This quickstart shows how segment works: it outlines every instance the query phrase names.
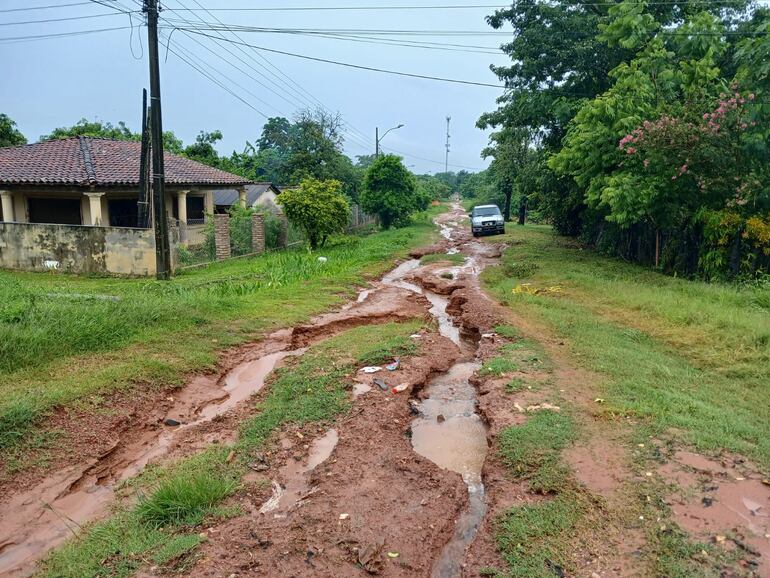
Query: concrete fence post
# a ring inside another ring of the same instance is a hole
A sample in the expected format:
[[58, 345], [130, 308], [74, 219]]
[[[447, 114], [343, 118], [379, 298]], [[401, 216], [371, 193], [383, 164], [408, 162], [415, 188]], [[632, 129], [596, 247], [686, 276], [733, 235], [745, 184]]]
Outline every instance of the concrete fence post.
[[254, 213], [252, 216], [252, 248], [254, 252], [260, 254], [265, 252], [265, 221], [263, 213]]
[[281, 213], [279, 216], [280, 227], [279, 228], [278, 241], [277, 243], [279, 248], [286, 248], [288, 243], [288, 221], [285, 215]]
[[215, 248], [217, 261], [229, 258], [231, 256], [230, 233], [230, 228], [229, 224], [230, 216], [227, 214], [215, 214], [214, 218]]

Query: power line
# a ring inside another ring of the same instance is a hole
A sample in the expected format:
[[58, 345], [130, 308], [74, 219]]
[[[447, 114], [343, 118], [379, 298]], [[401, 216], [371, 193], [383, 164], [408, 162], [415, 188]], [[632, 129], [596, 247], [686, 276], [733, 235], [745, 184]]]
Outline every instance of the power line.
[[37, 35], [33, 35], [10, 37], [0, 37], [0, 41], [9, 43], [14, 42], [32, 41], [83, 35], [120, 30], [129, 30], [130, 26], [126, 26], [122, 27], [117, 27], [89, 30], [85, 30], [62, 33], [58, 33]]
[[[103, 17], [121, 15], [125, 12], [120, 11], [118, 12], [106, 13], [69, 17], [45, 19], [28, 21], [6, 22], [0, 23], [0, 26], [7, 26], [24, 25], [45, 23], [69, 21], [83, 20]], [[134, 13], [138, 13], [138, 11], [133, 11]]]
[[[467, 5], [430, 5], [424, 6], [412, 5], [390, 6], [349, 6], [315, 7], [311, 6], [297, 7], [262, 7], [256, 8], [252, 7], [242, 8], [213, 8], [203, 9], [208, 12], [219, 11], [235, 12], [233, 11], [253, 11], [257, 12], [270, 11], [369, 11], [392, 10], [413, 10], [454, 9], [469, 9], [488, 8], [501, 9], [509, 6], [497, 4], [493, 5]], [[200, 9], [187, 9], [193, 11]]]
[[[232, 62], [196, 39], [184, 30], [181, 30], [195, 42], [203, 47], [208, 51], [225, 61], [242, 73], [246, 75], [258, 84], [271, 91], [277, 96], [294, 107], [298, 106], [301, 107], [305, 105], [315, 106], [312, 102], [306, 99], [301, 92], [295, 89], [278, 75], [265, 68], [265, 66], [256, 60], [253, 55], [240, 46], [235, 47], [252, 60], [258, 66], [264, 69], [266, 73], [271, 75], [283, 84], [285, 88], [281, 86], [264, 74], [261, 75], [263, 79], [268, 81], [277, 86], [280, 92], [275, 91], [261, 83], [259, 79], [256, 78], [236, 65]], [[296, 84], [291, 78], [278, 68], [272, 65], [265, 57], [254, 51], [254, 54], [264, 61], [290, 82]], [[222, 48], [231, 55], [243, 63], [246, 67], [251, 68], [251, 66], [242, 58], [222, 45], [218, 38], [212, 39]], [[347, 133], [351, 141], [366, 149], [370, 148], [367, 143], [361, 144], [359, 137], [352, 133]], [[238, 85], [242, 89], [261, 102], [271, 108], [275, 108], [260, 98], [243, 87]], [[292, 95], [292, 91], [305, 102], [295, 101], [293, 102], [287, 99], [287, 95]], [[219, 35], [226, 43], [230, 40], [220, 33]], [[168, 8], [173, 12], [177, 12], [177, 8]], [[193, 24], [189, 20], [183, 19], [186, 23]], [[239, 97], [240, 101], [244, 102], [244, 99]], [[286, 114], [279, 110], [280, 114], [284, 115]], [[220, 75], [227, 77], [217, 70]], [[302, 89], [313, 98], [307, 91]]]
[[[249, 46], [255, 49], [313, 61], [351, 68], [407, 77], [459, 84], [504, 89], [503, 85], [457, 79], [455, 79], [397, 71], [366, 66], [315, 57], [273, 49], [258, 46], [246, 43], [241, 43], [242, 45]], [[198, 30], [191, 30], [193, 33], [212, 38], [211, 36]], [[229, 40], [227, 42], [237, 43], [235, 41]]]
[[[300, 99], [311, 106], [319, 106], [323, 109], [328, 110], [328, 108], [301, 84], [297, 82], [282, 70], [253, 48], [248, 53], [243, 47], [236, 45], [237, 48], [254, 62], [285, 85], [289, 91], [293, 92], [298, 95]], [[361, 147], [361, 137], [356, 135], [355, 132], [362, 133], [349, 124], [350, 130], [346, 130], [349, 137], [354, 141], [358, 140]], [[266, 69], [264, 65], [259, 62], [254, 58], [255, 56], [262, 60], [265, 64], [276, 72]], [[238, 34], [231, 30], [227, 30], [238, 40], [243, 40]], [[217, 17], [207, 10], [208, 14], [214, 18], [221, 25], [225, 26]], [[364, 143], [363, 148], [369, 148], [368, 141], [368, 137], [364, 137]], [[200, 8], [205, 9], [198, 0], [193, 0]], [[220, 36], [227, 42], [227, 38], [220, 32]], [[204, 22], [202, 18], [198, 16], [199, 21]], [[311, 100], [309, 100], [303, 95], [307, 95]], [[180, 0], [180, 4], [186, 8]]]
[[62, 8], [75, 6], [86, 5], [90, 4], [90, 1], [85, 1], [81, 2], [76, 2], [63, 4], [49, 5], [29, 7], [17, 8], [6, 9], [0, 10], [0, 13], [20, 12], [27, 11]]

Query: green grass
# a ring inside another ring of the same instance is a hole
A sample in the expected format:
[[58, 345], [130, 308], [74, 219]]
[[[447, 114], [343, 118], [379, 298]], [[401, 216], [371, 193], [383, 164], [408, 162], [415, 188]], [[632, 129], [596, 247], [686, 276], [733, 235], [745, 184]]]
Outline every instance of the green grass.
[[[50, 578], [78, 578], [82, 576], [129, 576], [149, 560], [173, 570], [200, 541], [190, 530], [204, 521], [231, 515], [232, 510], [222, 506], [222, 501], [235, 490], [254, 453], [263, 449], [265, 443], [275, 431], [284, 426], [331, 421], [336, 416], [350, 407], [350, 387], [348, 378], [357, 368], [360, 360], [381, 356], [407, 355], [405, 347], [409, 335], [422, 328], [423, 320], [354, 328], [313, 346], [303, 356], [289, 359], [287, 366], [277, 370], [268, 385], [270, 394], [256, 407], [256, 414], [242, 424], [239, 440], [234, 446], [213, 446], [201, 453], [165, 468], [149, 467], [140, 476], [123, 485], [125, 489], [133, 490], [140, 496], [137, 505], [121, 511], [111, 519], [92, 525], [83, 534], [52, 553], [43, 565], [42, 577]], [[235, 451], [239, 459], [227, 460], [230, 451]]]
[[395, 357], [414, 355], [417, 350], [417, 345], [414, 340], [408, 336], [400, 335], [395, 335], [380, 340], [371, 348], [359, 354], [356, 360], [360, 365], [378, 365], [393, 361]]
[[516, 362], [504, 356], [498, 356], [485, 361], [483, 365], [479, 371], [479, 375], [484, 376], [490, 375], [499, 377], [512, 372], [518, 371], [519, 367]]
[[507, 428], [502, 431], [498, 439], [500, 454], [511, 472], [517, 478], [527, 480], [531, 491], [544, 494], [556, 493], [565, 488], [569, 472], [560, 457], [561, 451], [576, 437], [576, 429], [571, 418], [562, 413], [550, 410], [542, 410], [531, 414], [524, 424]]
[[554, 567], [565, 568], [568, 562], [567, 554], [568, 538], [583, 515], [582, 503], [570, 497], [562, 496], [551, 500], [513, 508], [504, 514], [496, 524], [496, 538], [498, 549], [509, 567], [509, 572], [503, 575], [519, 578], [551, 578], [558, 575]]
[[153, 559], [160, 563], [166, 563], [180, 558], [196, 547], [203, 539], [195, 533], [179, 533], [177, 528], [154, 528], [142, 523], [137, 514], [132, 512], [123, 512], [106, 521], [94, 526], [79, 538], [70, 541], [47, 560], [39, 575], [46, 578], [81, 577], [90, 577], [121, 578], [133, 575], [148, 559]]
[[465, 261], [465, 257], [461, 254], [457, 253], [453, 254], [441, 253], [434, 253], [425, 255], [420, 260], [420, 264], [425, 265], [435, 263], [445, 262], [457, 265], [462, 265]]
[[[328, 246], [312, 255], [303, 250], [267, 254], [259, 257], [230, 261], [184, 272], [167, 283], [144, 279], [91, 278], [56, 274], [23, 273], [0, 271], [0, 448], [6, 452], [5, 461], [17, 461], [27, 453], [22, 440], [51, 408], [79, 403], [84, 399], [134, 387], [137, 383], [146, 388], [181, 384], [184, 373], [214, 367], [220, 349], [255, 339], [260, 333], [275, 327], [295, 324], [342, 301], [369, 277], [385, 272], [396, 258], [405, 256], [409, 249], [430, 241], [435, 232], [430, 219], [444, 208], [439, 207], [417, 219], [411, 226], [362, 236], [350, 236], [333, 239]], [[325, 264], [317, 260], [319, 254], [328, 258]]]
[[529, 387], [527, 383], [523, 379], [519, 378], [514, 378], [505, 385], [505, 389], [506, 393], [513, 394], [520, 392]]
[[169, 477], [163, 480], [150, 496], [140, 500], [136, 511], [142, 521], [156, 527], [172, 525], [187, 525], [194, 526], [200, 524], [204, 517], [211, 512], [215, 505], [233, 492], [237, 484], [233, 479], [205, 471], [199, 471], [186, 476], [178, 475]]
[[[538, 320], [567, 342], [581, 364], [606, 376], [601, 395], [607, 400], [606, 411], [635, 416], [647, 421], [660, 433], [672, 429], [682, 433], [684, 441], [703, 451], [733, 450], [748, 456], [764, 468], [770, 467], [770, 404], [765, 403], [770, 393], [770, 311], [767, 307], [770, 288], [763, 286], [747, 287], [704, 283], [674, 278], [597, 255], [551, 233], [547, 227], [531, 226], [515, 228], [517, 243], [506, 251], [501, 267], [487, 269], [482, 278], [499, 299], [515, 308], [518, 313]], [[561, 286], [562, 293], [543, 295], [513, 295], [511, 289], [523, 281], [539, 286]], [[537, 263], [528, 277], [509, 276], [506, 263]]]

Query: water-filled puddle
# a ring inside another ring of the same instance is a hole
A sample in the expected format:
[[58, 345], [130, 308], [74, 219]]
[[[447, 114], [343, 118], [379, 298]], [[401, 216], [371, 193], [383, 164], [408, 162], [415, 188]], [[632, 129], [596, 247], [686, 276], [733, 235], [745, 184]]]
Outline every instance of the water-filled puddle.
[[309, 486], [309, 474], [319, 465], [328, 459], [331, 455], [338, 442], [338, 433], [336, 429], [331, 429], [314, 441], [310, 449], [308, 460], [305, 464], [299, 461], [289, 461], [280, 471], [280, 477], [285, 480], [285, 485], [281, 485], [277, 480], [272, 481], [272, 496], [262, 505], [259, 512], [264, 514], [274, 512], [275, 517], [282, 517], [304, 498], [311, 494], [313, 490]]
[[458, 576], [465, 549], [470, 545], [486, 512], [486, 507], [481, 472], [487, 450], [486, 427], [475, 410], [476, 392], [468, 380], [479, 367], [477, 363], [457, 363], [446, 373], [432, 380], [426, 389], [427, 397], [421, 404], [421, 414], [412, 423], [412, 444], [415, 451], [441, 467], [461, 474], [469, 490], [469, 508], [458, 520], [453, 537], [445, 547], [433, 570], [433, 576], [440, 578]]

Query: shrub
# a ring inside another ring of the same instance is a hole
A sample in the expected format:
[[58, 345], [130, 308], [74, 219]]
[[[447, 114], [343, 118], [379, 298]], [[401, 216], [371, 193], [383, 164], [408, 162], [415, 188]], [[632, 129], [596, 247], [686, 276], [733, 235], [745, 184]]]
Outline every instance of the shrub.
[[375, 160], [365, 174], [363, 190], [360, 196], [361, 208], [368, 213], [377, 215], [383, 228], [387, 229], [394, 225], [398, 226], [406, 224], [410, 215], [414, 212], [426, 209], [430, 201], [427, 197], [417, 192], [414, 178], [402, 163], [399, 157], [392, 155], [384, 155]]
[[350, 210], [347, 199], [341, 192], [342, 184], [336, 180], [321, 181], [309, 178], [302, 181], [298, 188], [283, 191], [277, 200], [283, 207], [286, 215], [290, 222], [303, 230], [308, 240], [311, 250], [324, 245], [329, 235], [344, 231], [348, 221]]

